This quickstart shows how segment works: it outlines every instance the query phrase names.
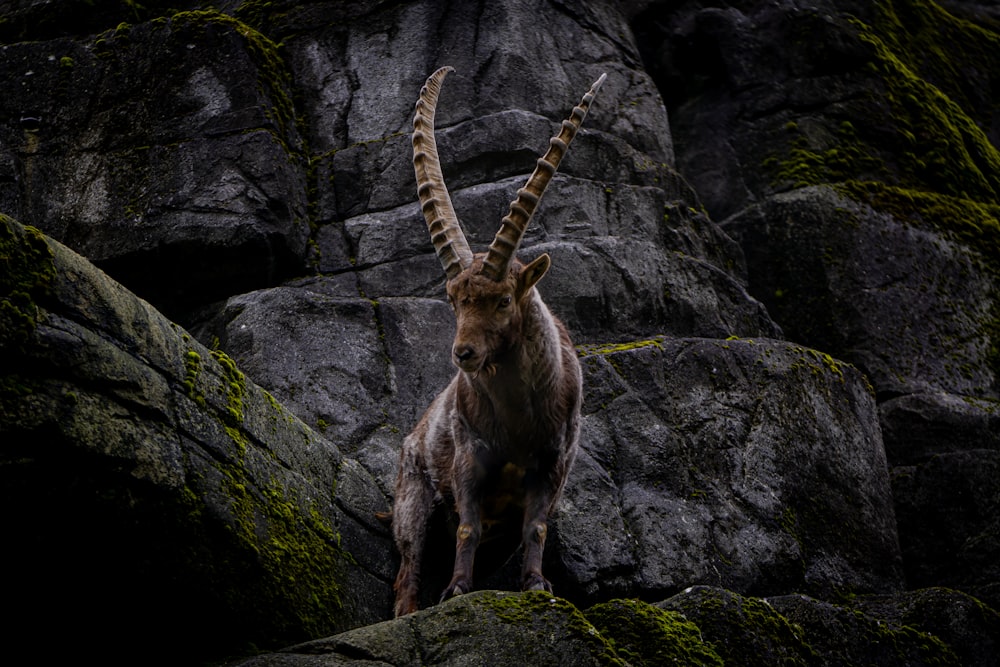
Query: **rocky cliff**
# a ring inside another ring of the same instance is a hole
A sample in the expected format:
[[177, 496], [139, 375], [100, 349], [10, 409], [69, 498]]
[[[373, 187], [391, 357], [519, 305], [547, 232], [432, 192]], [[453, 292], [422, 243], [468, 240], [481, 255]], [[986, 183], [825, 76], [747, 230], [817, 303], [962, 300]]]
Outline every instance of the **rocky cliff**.
[[[10, 637], [54, 656], [174, 664], [254, 657], [254, 665], [475, 663], [630, 664], [997, 664], [1000, 471], [1000, 300], [1000, 12], [992, 2], [902, 0], [545, 2], [147, 2], [0, 3], [0, 492], [9, 511], [2, 567], [9, 580]], [[609, 77], [525, 238], [522, 258], [548, 251], [554, 264], [539, 289], [576, 340], [586, 379], [582, 448], [553, 525], [545, 565], [559, 597], [491, 592], [514, 588], [507, 550], [486, 557], [478, 593], [434, 606], [447, 575], [449, 535], [441, 534], [424, 583], [426, 611], [389, 622], [396, 554], [376, 513], [389, 509], [399, 443], [452, 372], [447, 355], [453, 328], [440, 269], [415, 200], [408, 133], [414, 99], [426, 75], [445, 63], [457, 68], [442, 92], [436, 125], [446, 178], [471, 244], [483, 247], [560, 120], [600, 72]]]

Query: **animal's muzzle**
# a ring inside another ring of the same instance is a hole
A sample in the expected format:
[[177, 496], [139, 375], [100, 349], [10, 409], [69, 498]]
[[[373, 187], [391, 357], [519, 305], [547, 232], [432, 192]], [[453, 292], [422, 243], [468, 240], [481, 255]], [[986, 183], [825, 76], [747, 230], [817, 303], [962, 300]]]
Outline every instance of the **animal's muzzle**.
[[477, 373], [482, 365], [482, 357], [472, 345], [464, 344], [453, 346], [453, 359], [456, 366], [467, 373]]

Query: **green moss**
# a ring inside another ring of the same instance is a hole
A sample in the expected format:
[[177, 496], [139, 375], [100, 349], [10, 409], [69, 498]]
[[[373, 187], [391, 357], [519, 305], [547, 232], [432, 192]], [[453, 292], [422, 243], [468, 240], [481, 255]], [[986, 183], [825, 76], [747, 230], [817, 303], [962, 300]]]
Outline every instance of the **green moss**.
[[484, 598], [486, 605], [501, 621], [511, 624], [521, 624], [531, 622], [537, 614], [546, 614], [555, 605], [564, 609], [568, 608], [575, 610], [573, 606], [565, 601], [542, 592], [531, 592], [518, 595], [500, 595], [489, 598]]
[[860, 173], [871, 174], [884, 174], [887, 169], [883, 159], [858, 137], [852, 124], [845, 122], [840, 127], [831, 147], [823, 149], [813, 149], [805, 135], [798, 134], [800, 128], [794, 123], [786, 124], [785, 129], [793, 135], [787, 155], [783, 157], [772, 156], [764, 160], [763, 167], [773, 174], [776, 181], [789, 184], [795, 188], [839, 181], [854, 177]]
[[608, 642], [582, 613], [570, 603], [544, 592], [526, 592], [519, 594], [507, 594], [481, 595], [480, 598], [488, 609], [503, 623], [533, 627], [545, 627], [558, 621], [564, 629], [570, 631], [573, 635], [586, 641], [592, 642], [593, 653], [603, 665], [625, 665]]
[[822, 365], [826, 369], [840, 380], [842, 384], [844, 381], [844, 374], [843, 369], [847, 364], [838, 361], [828, 354], [812, 349], [806, 351], [811, 357]]
[[41, 313], [38, 302], [49, 294], [56, 274], [52, 252], [43, 233], [32, 227], [24, 227], [0, 213], [0, 350], [7, 350], [8, 354], [19, 350], [28, 342], [41, 318]]
[[[237, 446], [235, 458], [213, 464], [221, 475], [221, 491], [229, 500], [232, 519], [230, 531], [245, 551], [253, 554], [257, 565], [265, 573], [260, 582], [264, 590], [260, 603], [266, 607], [269, 599], [284, 610], [289, 631], [302, 636], [315, 636], [330, 632], [343, 610], [338, 582], [342, 580], [345, 563], [352, 560], [341, 548], [339, 534], [314, 504], [303, 502], [276, 480], [264, 485], [252, 478], [247, 461], [250, 454], [250, 438], [243, 428], [246, 379], [232, 359], [220, 351], [212, 351], [212, 356], [222, 368], [223, 377], [220, 389], [226, 396], [226, 408], [221, 418], [225, 431]], [[270, 402], [280, 417], [283, 413], [273, 397]]]
[[606, 344], [586, 344], [577, 346], [578, 353], [582, 356], [601, 355], [605, 355], [651, 347], [661, 350], [664, 337], [661, 336], [653, 339]]
[[[212, 26], [231, 31], [246, 42], [247, 50], [260, 72], [258, 85], [263, 95], [271, 104], [265, 108], [265, 114], [275, 123], [277, 140], [291, 153], [287, 144], [287, 138], [296, 121], [291, 93], [291, 74], [279, 53], [279, 46], [256, 29], [234, 17], [213, 9], [204, 10], [183, 11], [151, 21], [154, 25], [168, 26], [173, 30], [184, 30], [203, 31]], [[112, 36], [117, 39], [121, 35], [119, 30]], [[102, 41], [106, 41], [110, 35], [102, 35]]]
[[276, 484], [264, 490], [266, 533], [260, 549], [261, 562], [274, 587], [274, 595], [283, 596], [292, 591], [298, 591], [295, 597], [302, 628], [309, 634], [328, 628], [333, 617], [343, 610], [338, 583], [343, 575], [345, 555], [340, 546], [340, 536], [315, 508], [304, 513], [298, 502], [286, 496], [286, 491]]
[[186, 354], [184, 359], [185, 367], [185, 378], [183, 383], [188, 396], [202, 407], [205, 407], [206, 403], [204, 395], [198, 387], [198, 381], [201, 371], [201, 357], [199, 353], [193, 350], [189, 350]]
[[[245, 635], [265, 643], [282, 643], [326, 635], [336, 630], [343, 613], [339, 582], [343, 580], [345, 563], [352, 561], [341, 548], [339, 535], [315, 507], [307, 507], [279, 483], [273, 481], [262, 489], [250, 480], [244, 462], [215, 463], [216, 469], [222, 474], [220, 491], [229, 499], [231, 522], [227, 525], [228, 544], [217, 549], [218, 554], [233, 554], [229, 560], [191, 563], [193, 569], [207, 571], [213, 586], [220, 582], [219, 592], [229, 608], [245, 615], [248, 626]], [[181, 498], [191, 526], [206, 531], [205, 539], [211, 542], [213, 521], [204, 522], [211, 514], [196, 490], [185, 488]]]
[[933, 84], [957, 104], [980, 125], [987, 125], [992, 122], [996, 109], [996, 104], [989, 94], [991, 78], [1000, 68], [1000, 35], [949, 13], [936, 2], [924, 0], [881, 0], [876, 3], [877, 12], [873, 27], [900, 60], [912, 71]]
[[[185, 354], [185, 387], [188, 395], [207, 411], [220, 405], [216, 418], [236, 447], [229, 456], [219, 457], [211, 464], [218, 473], [216, 487], [205, 490], [210, 495], [220, 494], [229, 507], [227, 530], [237, 553], [247, 554], [248, 563], [239, 567], [254, 578], [254, 589], [260, 600], [233, 600], [234, 609], [250, 604], [256, 608], [274, 610], [274, 620], [282, 637], [306, 638], [332, 632], [342, 612], [340, 589], [345, 563], [351, 562], [350, 556], [341, 548], [339, 535], [315, 503], [300, 498], [275, 478], [259, 479], [260, 472], [270, 469], [253, 463], [263, 454], [262, 449], [251, 448], [252, 440], [244, 425], [248, 387], [246, 378], [233, 359], [220, 350], [212, 350], [210, 354], [219, 371], [205, 376], [202, 356], [193, 349]], [[276, 419], [290, 419], [278, 402], [268, 394], [264, 396]], [[214, 398], [209, 404], [204, 391]]]
[[235, 15], [240, 20], [260, 31], [265, 32], [270, 23], [270, 16], [273, 8], [272, 3], [268, 0], [244, 0], [235, 10]]
[[915, 226], [936, 230], [972, 248], [979, 249], [991, 270], [1000, 273], [1000, 205], [947, 195], [932, 191], [905, 188], [874, 182], [849, 180], [834, 186], [839, 193]]
[[881, 622], [875, 622], [860, 611], [852, 610], [858, 625], [864, 628], [862, 642], [877, 646], [891, 646], [895, 648], [900, 664], [919, 664], [931, 666], [956, 666], [962, 664], [949, 646], [939, 638], [932, 634], [919, 631], [909, 626], [896, 626]]
[[979, 126], [991, 123], [998, 108], [983, 90], [962, 82], [990, 77], [982, 72], [1000, 70], [1000, 37], [948, 14], [934, 3], [915, 0], [883, 0], [875, 3], [874, 17], [868, 24], [854, 18], [855, 37], [871, 49], [867, 70], [856, 73], [872, 79], [866, 86], [856, 74], [855, 80], [867, 93], [841, 104], [825, 128], [786, 122], [778, 138], [785, 137], [784, 148], [764, 159], [763, 166], [778, 187], [798, 187], [858, 179], [879, 181], [897, 186], [939, 192], [950, 196], [995, 202], [1000, 194], [1000, 154]]
[[238, 369], [234, 360], [220, 350], [213, 350], [210, 354], [219, 364], [223, 370], [224, 378], [224, 387], [226, 398], [226, 412], [223, 419], [228, 425], [237, 426], [243, 422], [243, 399], [246, 393], [246, 379], [244, 374]]
[[620, 657], [637, 667], [672, 664], [694, 666], [723, 666], [723, 661], [711, 646], [704, 641], [697, 626], [678, 613], [664, 610], [636, 600], [613, 600], [595, 606], [585, 612], [585, 616], [612, 645]]
[[[907, 64], [921, 57], [906, 33], [898, 34], [891, 16], [894, 3], [882, 1], [879, 5], [881, 18], [873, 29], [862, 25], [860, 37], [874, 48], [875, 56], [871, 68], [884, 84], [884, 101], [889, 104], [890, 117], [885, 125], [894, 131], [889, 145], [897, 161], [902, 185], [917, 186], [955, 196], [995, 201], [1000, 193], [1000, 154], [962, 107]], [[903, 3], [898, 4], [912, 7], [931, 3]]]
[[727, 665], [736, 665], [769, 667], [777, 664], [789, 666], [819, 664], [819, 657], [811, 645], [806, 642], [804, 630], [799, 626], [792, 624], [763, 600], [747, 597], [719, 589], [696, 589], [681, 599], [679, 611], [699, 627], [705, 639]]

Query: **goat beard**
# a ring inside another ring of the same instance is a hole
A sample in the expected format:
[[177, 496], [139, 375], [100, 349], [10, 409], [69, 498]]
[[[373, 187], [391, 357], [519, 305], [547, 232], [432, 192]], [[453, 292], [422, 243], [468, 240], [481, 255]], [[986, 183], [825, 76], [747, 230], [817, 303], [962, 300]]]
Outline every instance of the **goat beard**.
[[494, 362], [487, 361], [470, 376], [474, 380], [478, 379], [481, 373], [485, 372], [487, 378], [491, 378], [496, 375], [497, 370], [497, 366]]

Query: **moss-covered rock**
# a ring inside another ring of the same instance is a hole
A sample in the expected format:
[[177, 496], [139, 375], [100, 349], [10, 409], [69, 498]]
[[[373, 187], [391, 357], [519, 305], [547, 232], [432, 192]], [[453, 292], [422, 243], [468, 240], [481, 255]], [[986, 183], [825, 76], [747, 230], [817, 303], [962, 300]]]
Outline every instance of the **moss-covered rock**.
[[4, 215], [0, 214], [0, 349], [4, 356], [17, 354], [21, 346], [27, 343], [33, 333], [41, 314], [39, 300], [48, 295], [55, 272], [52, 260], [52, 254], [43, 236], [37, 229], [23, 227]]
[[[966, 666], [995, 665], [1000, 661], [1000, 614], [979, 600], [959, 591], [938, 587], [908, 591], [890, 596], [861, 596], [849, 602], [851, 606], [870, 617], [881, 619], [886, 623], [918, 633], [941, 640], [951, 650], [942, 657], [951, 653], [953, 662]], [[923, 646], [930, 647], [938, 642], [926, 640]]]
[[329, 638], [291, 647], [281, 653], [262, 656], [243, 663], [243, 667], [266, 667], [282, 665], [343, 664], [343, 660], [358, 659], [392, 665], [441, 664], [491, 665], [508, 664], [623, 666], [629, 664], [616, 654], [611, 645], [580, 611], [567, 602], [545, 593], [504, 593], [493, 591], [482, 591], [461, 596], [413, 615], [348, 632]]
[[367, 472], [291, 415], [251, 381], [224, 354], [207, 349], [75, 253], [5, 217], [0, 234], [4, 241], [3, 312], [14, 306], [30, 317], [18, 321], [17, 337], [5, 337], [0, 372], [0, 501], [12, 508], [7, 535], [19, 548], [3, 550], [1, 566], [20, 575], [7, 589], [7, 600], [21, 611], [10, 629], [27, 641], [62, 633], [75, 655], [104, 655], [112, 661], [142, 646], [161, 645], [160, 660], [186, 661], [303, 639], [374, 621], [380, 613], [379, 598], [387, 605], [392, 567], [387, 538], [373, 515], [386, 501]]
[[[981, 71], [990, 69], [1000, 47], [1000, 36], [954, 18], [933, 2], [904, 0], [876, 2], [871, 23], [851, 18], [856, 31], [851, 37], [870, 49], [870, 60], [864, 68], [843, 77], [850, 88], [865, 80], [870, 84], [867, 94], [823, 114], [824, 132], [817, 131], [813, 124], [793, 119], [786, 121], [783, 148], [764, 160], [763, 165], [778, 187], [799, 187], [861, 178], [973, 200], [995, 201], [1000, 193], [1000, 154], [987, 135], [993, 112], [988, 90], [989, 80]], [[972, 80], [987, 84], [987, 89], [976, 88]], [[964, 70], [971, 76], [955, 75]]]
[[712, 646], [704, 640], [698, 627], [678, 612], [667, 611], [640, 601], [619, 599], [596, 605], [585, 611], [586, 617], [608, 640], [622, 658], [635, 667], [654, 666], [673, 664], [694, 667], [721, 667], [724, 663]]
[[736, 665], [816, 665], [877, 665], [881, 667], [985, 667], [996, 663], [997, 614], [971, 598], [951, 591], [931, 590], [847, 600], [838, 605], [801, 595], [760, 598], [742, 596], [719, 588], [695, 587], [654, 605], [631, 599], [616, 599], [596, 605], [582, 613], [565, 601], [543, 593], [516, 594], [487, 591], [465, 595], [413, 615], [295, 646], [242, 663], [243, 667], [296, 667], [353, 664], [357, 661], [396, 665], [434, 664], [673, 665], [707, 666]]
[[870, 616], [848, 605], [841, 606], [798, 595], [767, 598], [766, 602], [773, 609], [802, 632], [803, 637], [821, 658], [821, 665], [864, 665], [953, 666], [974, 664], [960, 661], [953, 650], [938, 637], [906, 625], [888, 620], [882, 616]]
[[892, 590], [901, 583], [888, 480], [872, 393], [858, 370], [818, 351], [770, 339], [709, 340], [666, 338], [585, 349], [582, 359], [586, 392], [582, 451], [565, 490], [551, 541], [558, 557], [548, 571], [559, 592], [580, 605], [630, 592], [646, 599], [668, 595], [692, 584], [714, 584], [737, 590], [812, 591], [817, 595], [831, 595], [838, 587], [851, 590]]
[[707, 587], [695, 587], [656, 605], [663, 609], [682, 614], [699, 628], [705, 641], [710, 643], [725, 663], [761, 667], [779, 664], [804, 666], [822, 664], [821, 658], [809, 644], [802, 628], [789, 622], [764, 600], [742, 596], [722, 589]]

